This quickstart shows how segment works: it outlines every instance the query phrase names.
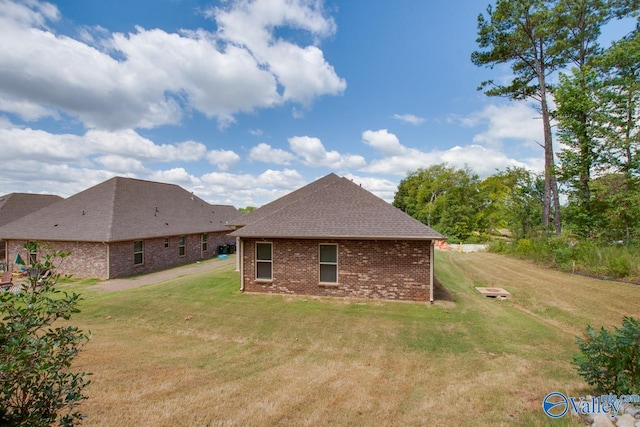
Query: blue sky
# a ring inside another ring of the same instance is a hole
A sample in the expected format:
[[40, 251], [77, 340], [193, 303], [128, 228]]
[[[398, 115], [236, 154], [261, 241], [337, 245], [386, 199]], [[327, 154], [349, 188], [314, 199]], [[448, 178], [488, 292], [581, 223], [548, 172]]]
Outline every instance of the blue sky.
[[[475, 89], [483, 79], [509, 79], [509, 67], [477, 68], [468, 59], [476, 46], [476, 19], [489, 2], [462, 0], [454, 2], [355, 0], [233, 0], [211, 1], [185, 0], [65, 0], [49, 2], [0, 0], [0, 194], [15, 192], [51, 193], [67, 197], [117, 175], [178, 184], [212, 203], [260, 206], [332, 171], [352, 179], [390, 202], [400, 180], [410, 171], [442, 162], [458, 167], [469, 166], [483, 178], [508, 166], [524, 166], [537, 171], [542, 169], [541, 126], [537, 112], [527, 104], [486, 97]], [[607, 28], [607, 37], [618, 38], [633, 28], [633, 22], [616, 23]]]

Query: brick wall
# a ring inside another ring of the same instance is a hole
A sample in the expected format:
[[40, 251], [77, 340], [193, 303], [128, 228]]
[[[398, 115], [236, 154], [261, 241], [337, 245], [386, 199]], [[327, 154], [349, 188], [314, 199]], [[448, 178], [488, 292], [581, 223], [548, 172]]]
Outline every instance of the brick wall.
[[226, 232], [208, 233], [207, 252], [202, 252], [201, 241], [201, 234], [185, 235], [185, 255], [179, 255], [179, 236], [170, 236], [168, 247], [165, 247], [165, 237], [143, 240], [144, 254], [143, 264], [134, 265], [134, 241], [110, 243], [110, 278], [124, 277], [156, 271], [183, 264], [191, 263], [203, 259], [208, 259], [218, 255], [218, 246], [225, 244], [235, 244], [235, 238], [229, 237]]
[[[77, 278], [97, 278], [103, 280], [162, 270], [171, 267], [217, 256], [218, 245], [235, 244], [235, 238], [229, 237], [226, 232], [208, 233], [207, 251], [203, 252], [201, 246], [201, 234], [185, 235], [185, 256], [180, 256], [178, 250], [179, 236], [169, 236], [169, 248], [164, 247], [164, 237], [144, 240], [144, 262], [140, 265], [134, 265], [134, 241], [109, 243], [89, 242], [40, 242], [44, 244], [48, 244], [54, 249], [72, 252], [57, 269], [60, 274], [69, 274]], [[9, 268], [20, 269], [13, 264], [17, 253], [28, 263], [28, 252], [23, 248], [26, 241], [10, 240], [7, 243], [7, 259]]]
[[[58, 272], [64, 275], [70, 274], [74, 277], [81, 278], [94, 278], [107, 279], [107, 258], [108, 248], [107, 244], [95, 242], [72, 242], [50, 241], [40, 241], [41, 245], [49, 245], [53, 249], [72, 253], [60, 265], [56, 265]], [[28, 264], [29, 255], [24, 247], [27, 241], [9, 240], [7, 258], [9, 266], [15, 270], [21, 267], [13, 264], [18, 252], [23, 260]], [[40, 253], [39, 256], [45, 255]]]
[[[282, 293], [365, 298], [373, 298], [422, 301], [429, 301], [430, 261], [430, 241], [412, 241], [396, 240], [392, 241], [338, 240], [304, 240], [270, 239], [263, 240], [273, 244], [273, 280], [266, 282], [255, 279], [255, 247], [256, 239], [243, 239], [243, 264], [244, 290], [251, 292]], [[319, 284], [319, 247], [321, 243], [338, 243], [338, 283], [329, 285]]]

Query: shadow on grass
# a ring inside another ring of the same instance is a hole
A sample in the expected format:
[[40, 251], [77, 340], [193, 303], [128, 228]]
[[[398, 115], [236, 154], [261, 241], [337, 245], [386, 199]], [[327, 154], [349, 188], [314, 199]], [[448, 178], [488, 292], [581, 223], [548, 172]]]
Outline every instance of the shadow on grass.
[[434, 279], [434, 300], [438, 301], [442, 301], [453, 302], [454, 300], [451, 294], [438, 280], [439, 279]]

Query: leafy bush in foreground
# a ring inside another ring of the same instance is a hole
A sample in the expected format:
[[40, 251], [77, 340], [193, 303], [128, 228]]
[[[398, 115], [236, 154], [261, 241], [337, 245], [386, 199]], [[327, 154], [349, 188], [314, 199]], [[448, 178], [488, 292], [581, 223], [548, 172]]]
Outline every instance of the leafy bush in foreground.
[[581, 353], [575, 355], [573, 362], [578, 368], [578, 373], [591, 385], [596, 387], [599, 392], [620, 395], [640, 394], [640, 320], [634, 318], [624, 317], [621, 328], [614, 327], [614, 331], [610, 332], [603, 328], [598, 332], [590, 326], [587, 329], [585, 338], [577, 338], [576, 341], [580, 349]]
[[[65, 325], [53, 326], [60, 319], [69, 320], [72, 314], [80, 311], [76, 307], [81, 298], [76, 294], [69, 295], [54, 288], [59, 276], [55, 271], [54, 260], [64, 260], [68, 253], [53, 251], [43, 256], [44, 262], [34, 262], [29, 268], [36, 273], [30, 276], [28, 286], [24, 286], [20, 292], [0, 292], [0, 381], [0, 425], [23, 426], [45, 426], [56, 425], [69, 426], [79, 423], [82, 417], [76, 410], [77, 403], [87, 398], [81, 392], [90, 382], [84, 378], [87, 373], [74, 373], [69, 371], [72, 361], [89, 338], [77, 327]], [[41, 247], [36, 243], [30, 243], [24, 246], [31, 253]]]

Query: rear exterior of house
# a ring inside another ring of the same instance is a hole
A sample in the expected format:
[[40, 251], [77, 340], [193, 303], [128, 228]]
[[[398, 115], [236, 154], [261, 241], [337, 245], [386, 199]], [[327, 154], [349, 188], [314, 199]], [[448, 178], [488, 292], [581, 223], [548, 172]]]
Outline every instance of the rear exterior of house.
[[[50, 241], [35, 239], [43, 245], [65, 252], [71, 252], [71, 256], [64, 260], [58, 271], [79, 278], [95, 278], [103, 280], [153, 272], [218, 256], [218, 246], [235, 243], [235, 239], [228, 237], [229, 230], [220, 232], [216, 232], [115, 242]], [[29, 260], [30, 256], [41, 257], [47, 252], [43, 248], [40, 254], [28, 254], [24, 246], [29, 240], [10, 240], [5, 243], [12, 260], [19, 253], [23, 260]]]
[[239, 228], [230, 235], [237, 237], [239, 242], [238, 252], [241, 275], [241, 291], [254, 292], [418, 301], [433, 301], [433, 256], [434, 242], [443, 236], [350, 181], [331, 174], [238, 219], [235, 225]]
[[243, 287], [245, 291], [256, 292], [363, 298], [420, 301], [429, 301], [431, 297], [430, 278], [432, 245], [430, 241], [384, 240], [290, 239], [241, 239]]
[[[233, 206], [212, 205], [176, 185], [120, 177], [116, 177], [29, 215], [16, 220], [0, 228], [0, 237], [6, 241], [7, 259], [11, 264], [18, 254], [26, 261], [45, 254], [27, 254], [23, 244], [32, 241], [37, 241], [54, 249], [72, 253], [59, 267], [58, 272], [80, 278], [111, 279], [156, 271], [217, 256], [219, 246], [235, 243], [235, 239], [227, 235], [231, 230], [227, 223], [239, 214]], [[14, 270], [21, 266], [11, 265]]]

